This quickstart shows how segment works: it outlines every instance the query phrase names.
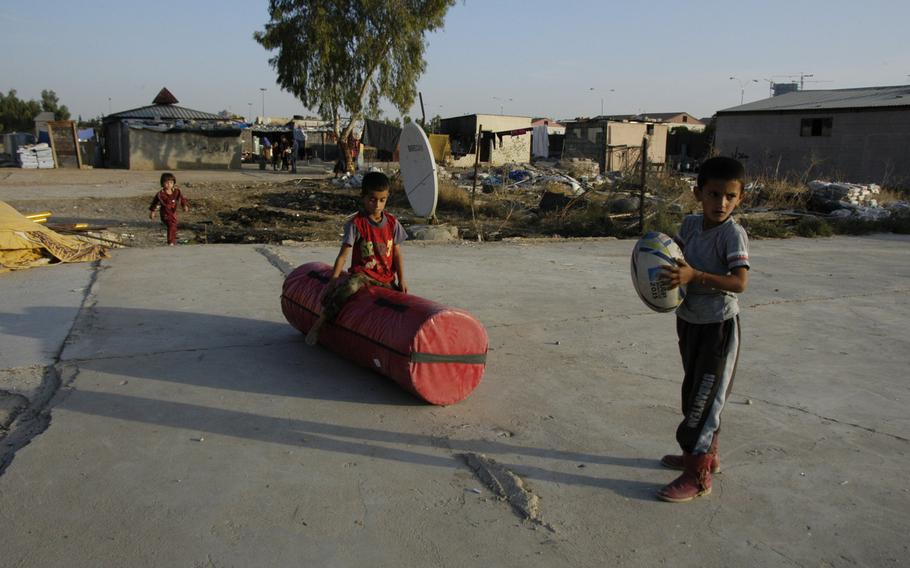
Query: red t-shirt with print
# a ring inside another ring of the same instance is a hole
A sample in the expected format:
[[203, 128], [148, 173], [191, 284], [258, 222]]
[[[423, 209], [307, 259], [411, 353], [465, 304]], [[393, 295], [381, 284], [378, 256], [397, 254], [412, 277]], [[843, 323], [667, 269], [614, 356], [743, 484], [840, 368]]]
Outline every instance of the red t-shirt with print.
[[351, 273], [362, 273], [383, 283], [392, 283], [395, 278], [395, 272], [393, 264], [393, 254], [395, 234], [397, 219], [387, 212], [382, 212], [387, 221], [379, 226], [372, 224], [367, 215], [361, 212], [351, 219], [360, 236], [353, 246]]

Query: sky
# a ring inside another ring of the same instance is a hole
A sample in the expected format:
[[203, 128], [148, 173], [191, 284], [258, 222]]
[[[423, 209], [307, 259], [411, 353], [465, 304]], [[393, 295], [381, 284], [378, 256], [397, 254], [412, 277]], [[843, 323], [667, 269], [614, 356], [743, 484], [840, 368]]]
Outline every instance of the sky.
[[[769, 81], [786, 82], [807, 73], [805, 89], [821, 89], [910, 84], [910, 45], [906, 30], [910, 9], [907, 0], [791, 0], [785, 1], [653, 0], [646, 2], [595, 0], [459, 0], [447, 13], [444, 29], [427, 35], [426, 70], [419, 80], [427, 117], [478, 113], [567, 118], [608, 114], [685, 111], [702, 118], [720, 109], [768, 97]], [[184, 107], [211, 112], [227, 110], [247, 117], [264, 113], [271, 116], [314, 115], [276, 84], [268, 53], [251, 36], [268, 21], [267, 0], [108, 1], [0, 0], [0, 91], [17, 90], [19, 98], [40, 99], [41, 89], [53, 89], [75, 117], [88, 118], [148, 105], [162, 87], [167, 87]], [[382, 105], [386, 117], [399, 117], [399, 111], [386, 102]], [[406, 115], [421, 116], [417, 100]]]

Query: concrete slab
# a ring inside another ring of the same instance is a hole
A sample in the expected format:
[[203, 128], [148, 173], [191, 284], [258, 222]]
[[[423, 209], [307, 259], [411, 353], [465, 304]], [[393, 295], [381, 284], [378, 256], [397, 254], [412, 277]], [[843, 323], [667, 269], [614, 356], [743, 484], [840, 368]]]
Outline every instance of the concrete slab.
[[[51, 427], [18, 452], [0, 479], [0, 522], [6, 563], [16, 565], [98, 565], [539, 566], [672, 566], [903, 565], [908, 554], [910, 495], [902, 480], [910, 462], [906, 379], [910, 238], [870, 237], [754, 242], [751, 289], [742, 297], [745, 346], [731, 404], [724, 414], [723, 473], [716, 477], [714, 494], [687, 506], [654, 501], [653, 492], [674, 476], [656, 463], [661, 454], [673, 450], [680, 376], [672, 316], [652, 313], [641, 304], [628, 284], [629, 241], [590, 241], [406, 246], [410, 287], [417, 294], [471, 310], [489, 329], [491, 349], [486, 377], [470, 398], [452, 407], [426, 407], [383, 378], [323, 350], [305, 347], [299, 334], [283, 323], [278, 300], [282, 268], [313, 260], [332, 261], [336, 247], [188, 247], [117, 252], [98, 274], [94, 300], [82, 313], [62, 361], [64, 388], [53, 403]], [[524, 522], [477, 480], [460, 456], [480, 452], [513, 470], [540, 499], [541, 516], [555, 531]]]
[[93, 265], [83, 263], [40, 267], [28, 270], [0, 274], [0, 362], [0, 369], [52, 364], [59, 354], [86, 295], [93, 275]]

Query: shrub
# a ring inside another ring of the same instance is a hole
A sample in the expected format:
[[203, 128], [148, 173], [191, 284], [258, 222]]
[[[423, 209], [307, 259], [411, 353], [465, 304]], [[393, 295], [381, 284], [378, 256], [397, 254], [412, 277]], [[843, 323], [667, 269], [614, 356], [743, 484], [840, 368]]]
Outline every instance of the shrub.
[[834, 235], [834, 231], [830, 224], [822, 218], [812, 216], [810, 217], [803, 217], [797, 224], [794, 229], [795, 233], [800, 236], [809, 238], [818, 237], [826, 237]]
[[756, 219], [742, 218], [738, 221], [746, 230], [750, 238], [754, 238], [758, 239], [765, 238], [786, 238], [792, 236], [782, 222], [764, 219]]
[[661, 206], [655, 215], [644, 222], [645, 232], [656, 231], [672, 236], [677, 233], [682, 218], [681, 214], [672, 212]]

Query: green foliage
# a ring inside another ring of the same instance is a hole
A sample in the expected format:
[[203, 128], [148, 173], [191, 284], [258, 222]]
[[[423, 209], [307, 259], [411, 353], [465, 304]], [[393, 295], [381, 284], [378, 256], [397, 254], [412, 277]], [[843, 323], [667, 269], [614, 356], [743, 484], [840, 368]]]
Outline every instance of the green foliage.
[[7, 95], [0, 94], [0, 132], [23, 131], [33, 131], [35, 118], [41, 111], [54, 112], [56, 120], [66, 120], [70, 119], [70, 113], [66, 105], [60, 105], [56, 93], [52, 90], [41, 90], [41, 101], [19, 99], [15, 89], [10, 89]]
[[[442, 27], [445, 14], [455, 0], [269, 0], [270, 19], [263, 30], [254, 33], [254, 39], [274, 54], [268, 61], [277, 72], [279, 85], [299, 99], [305, 107], [316, 109], [324, 119], [332, 121], [337, 135], [347, 137], [353, 122], [368, 112], [375, 114], [381, 98], [389, 100], [403, 114], [412, 106], [416, 93], [416, 81], [426, 68], [424, 34]], [[340, 123], [343, 114], [351, 120], [342, 134]]]
[[678, 231], [682, 218], [682, 214], [669, 211], [664, 207], [660, 207], [654, 216], [645, 220], [644, 224], [645, 228], [644, 233], [652, 231], [660, 232], [670, 236], [675, 235]]
[[839, 234], [854, 235], [862, 235], [878, 233], [883, 233], [910, 234], [910, 217], [904, 216], [891, 217], [892, 218], [875, 221], [871, 221], [855, 218], [838, 219], [832, 222], [832, 227], [835, 233]]
[[790, 233], [782, 222], [778, 221], [763, 219], [758, 219], [740, 218], [739, 222], [746, 230], [750, 238], [760, 239], [765, 238], [787, 238], [791, 236]]
[[442, 117], [438, 114], [431, 118], [428, 124], [428, 131], [434, 133], [439, 133], [441, 126]]
[[0, 93], [0, 131], [6, 132], [17, 131], [31, 131], [34, 127], [34, 119], [42, 110], [40, 103], [34, 100], [28, 101], [22, 100], [17, 97], [17, 91], [11, 88], [6, 96]]
[[43, 111], [48, 112], [53, 112], [55, 116], [55, 120], [69, 120], [71, 115], [66, 105], [59, 105], [59, 99], [54, 90], [41, 90], [41, 106]]
[[826, 237], [834, 235], [834, 230], [828, 222], [821, 218], [815, 217], [803, 217], [797, 224], [794, 229], [795, 233], [800, 236], [809, 238], [816, 237]]

